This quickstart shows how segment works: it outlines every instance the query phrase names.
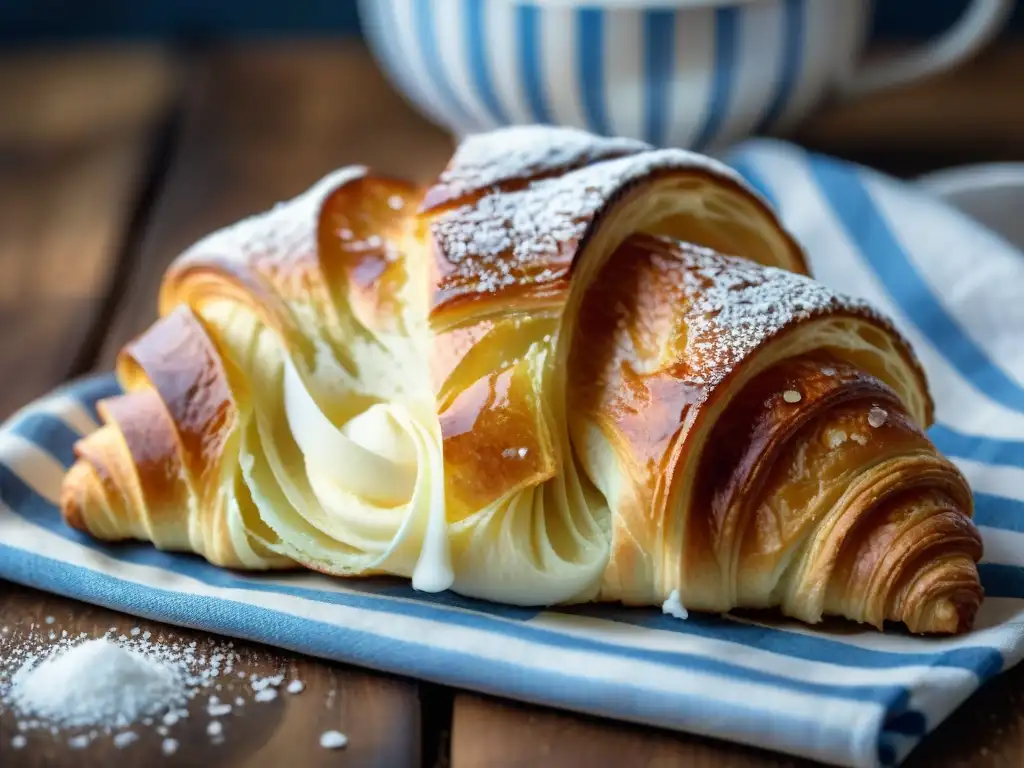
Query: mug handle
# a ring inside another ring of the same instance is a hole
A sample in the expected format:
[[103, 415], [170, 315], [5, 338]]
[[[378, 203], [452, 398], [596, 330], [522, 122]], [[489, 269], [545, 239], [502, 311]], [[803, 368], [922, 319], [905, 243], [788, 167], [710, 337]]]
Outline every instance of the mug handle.
[[946, 70], [975, 54], [1003, 28], [1014, 5], [1014, 0], [974, 0], [952, 27], [937, 39], [896, 58], [875, 62], [851, 71], [837, 86], [841, 98], [854, 98], [876, 91], [901, 86]]

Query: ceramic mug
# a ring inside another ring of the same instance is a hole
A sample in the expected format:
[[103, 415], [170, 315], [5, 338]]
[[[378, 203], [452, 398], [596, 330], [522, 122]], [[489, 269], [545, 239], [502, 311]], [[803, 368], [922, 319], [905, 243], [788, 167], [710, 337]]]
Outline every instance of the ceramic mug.
[[883, 64], [859, 64], [872, 3], [867, 0], [380, 0], [360, 0], [360, 12], [369, 45], [392, 82], [428, 116], [459, 136], [508, 124], [539, 123], [578, 126], [600, 134], [635, 137], [657, 145], [704, 149], [724, 145], [746, 135], [784, 130], [803, 117], [828, 93], [852, 96], [913, 81], [947, 68], [973, 54], [1001, 30], [1014, 0], [974, 0], [953, 28], [933, 42]]

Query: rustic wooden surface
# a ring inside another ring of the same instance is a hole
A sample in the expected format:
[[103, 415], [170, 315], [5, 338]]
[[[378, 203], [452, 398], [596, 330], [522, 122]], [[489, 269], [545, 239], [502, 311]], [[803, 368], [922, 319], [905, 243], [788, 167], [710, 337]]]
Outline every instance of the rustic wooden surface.
[[[155, 49], [52, 51], [0, 56], [0, 364], [0, 417], [72, 374], [109, 367], [120, 345], [152, 320], [159, 276], [170, 259], [205, 232], [302, 191], [326, 171], [349, 162], [365, 162], [381, 171], [425, 181], [442, 165], [452, 146], [447, 135], [426, 123], [386, 86], [363, 48], [353, 43], [302, 43], [238, 47], [174, 55]], [[808, 764], [744, 747], [493, 700], [238, 643], [242, 668], [264, 676], [286, 668], [307, 684], [304, 694], [248, 707], [227, 721], [224, 744], [212, 745], [201, 716], [176, 735], [183, 747], [169, 764], [252, 766], [294, 764], [506, 766], [569, 765], [725, 766], [739, 768]], [[1024, 102], [1020, 98], [1024, 48], [1006, 47], [935, 83], [832, 108], [801, 130], [800, 139], [821, 150], [886, 164], [893, 173], [914, 173], [953, 161], [1024, 159]], [[992, 682], [912, 755], [913, 766], [1015, 766], [1024, 764], [1024, 668]], [[0, 582], [0, 623], [18, 634], [51, 615], [57, 628], [93, 634], [113, 625], [209, 641], [206, 637]], [[13, 716], [0, 713], [0, 765], [96, 765], [160, 763], [159, 739], [143, 728], [141, 741], [118, 753], [102, 741], [82, 753], [47, 734], [34, 736], [25, 751], [10, 751]], [[330, 727], [349, 734], [350, 746], [340, 754], [320, 749], [317, 736]]]
[[[802, 143], [845, 154], [865, 154], [876, 152], [892, 156], [910, 153], [931, 162], [949, 162], [943, 156], [970, 162], [981, 158], [1024, 158], [1024, 42], [996, 46], [960, 68], [915, 85], [877, 93], [860, 100], [829, 105], [798, 131], [797, 137]], [[893, 52], [881, 52], [882, 57]]]
[[[207, 696], [198, 696], [189, 704], [189, 717], [174, 726], [171, 735], [179, 741], [179, 752], [167, 759], [161, 752], [162, 738], [153, 727], [135, 727], [139, 740], [120, 750], [107, 738], [96, 739], [87, 749], [73, 750], [47, 730], [27, 733], [28, 746], [16, 752], [9, 747], [16, 732], [16, 718], [12, 712], [0, 713], [0, 766], [48, 766], [71, 765], [83, 768], [161, 763], [170, 766], [322, 766], [343, 764], [384, 768], [420, 764], [420, 707], [413, 683], [327, 663], [234, 640], [234, 650], [242, 657], [234, 669], [262, 677], [283, 673], [286, 680], [303, 680], [306, 689], [294, 696], [282, 690], [272, 702], [256, 702], [242, 680], [220, 697], [229, 702], [241, 694], [247, 703], [219, 719], [223, 726], [224, 742], [216, 745], [206, 731], [211, 718], [205, 711]], [[102, 636], [111, 626], [127, 636], [135, 626], [153, 633], [154, 639], [169, 642], [199, 642], [199, 652], [211, 643], [210, 635], [166, 626], [20, 587], [0, 597], [0, 625], [6, 627], [12, 641], [38, 630]], [[341, 754], [319, 747], [321, 733], [333, 729], [349, 735], [349, 744]]]
[[151, 142], [168, 108], [172, 93], [172, 72], [166, 57], [160, 51], [128, 50], [115, 54], [104, 53], [84, 58], [66, 55], [55, 57], [24, 53], [0, 57], [0, 328], [0, 367], [4, 372], [0, 403], [0, 417], [79, 370], [96, 340], [90, 332], [100, 318], [144, 181]]

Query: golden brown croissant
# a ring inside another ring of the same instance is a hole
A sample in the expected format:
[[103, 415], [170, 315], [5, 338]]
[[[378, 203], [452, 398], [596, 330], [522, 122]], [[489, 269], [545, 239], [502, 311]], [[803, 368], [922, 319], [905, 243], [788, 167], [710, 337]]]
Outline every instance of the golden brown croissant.
[[102, 539], [139, 538], [167, 549], [194, 551], [221, 565], [253, 569], [303, 566], [338, 575], [391, 574], [412, 577], [414, 586], [518, 604], [543, 605], [594, 600], [656, 605], [671, 598], [697, 610], [773, 607], [810, 623], [832, 614], [879, 626], [891, 619], [919, 633], [968, 630], [982, 597], [976, 567], [982, 549], [965, 480], [924, 436], [932, 408], [922, 371], [905, 341], [873, 310], [810, 281], [802, 252], [759, 198], [729, 169], [697, 155], [563, 129], [516, 128], [468, 138], [434, 186], [422, 191], [353, 167], [330, 175], [303, 196], [204, 239], [171, 266], [161, 291], [161, 320], [122, 353], [117, 371], [126, 393], [103, 404], [104, 427], [82, 440], [62, 493], [67, 522]]

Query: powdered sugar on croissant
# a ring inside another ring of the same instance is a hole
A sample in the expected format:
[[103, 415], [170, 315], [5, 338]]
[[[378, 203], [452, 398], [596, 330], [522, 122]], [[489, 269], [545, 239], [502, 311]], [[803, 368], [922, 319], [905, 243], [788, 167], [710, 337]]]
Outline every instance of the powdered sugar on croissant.
[[342, 576], [382, 573], [411, 577], [415, 587], [534, 606], [595, 599], [660, 606], [673, 592], [691, 610], [774, 607], [811, 623], [830, 613], [879, 626], [892, 619], [924, 633], [967, 630], [982, 596], [974, 563], [981, 555], [968, 486], [921, 432], [931, 419], [931, 402], [916, 358], [890, 324], [862, 303], [841, 297], [808, 279], [803, 254], [762, 200], [726, 167], [698, 155], [563, 129], [531, 127], [469, 137], [435, 184], [425, 191], [351, 167], [330, 175], [301, 197], [201, 240], [169, 269], [161, 294], [162, 319], [123, 353], [117, 371], [127, 393], [104, 405], [105, 426], [82, 441], [63, 490], [67, 521], [103, 539], [140, 538], [167, 549], [194, 551], [219, 564], [252, 569], [303, 566]]

